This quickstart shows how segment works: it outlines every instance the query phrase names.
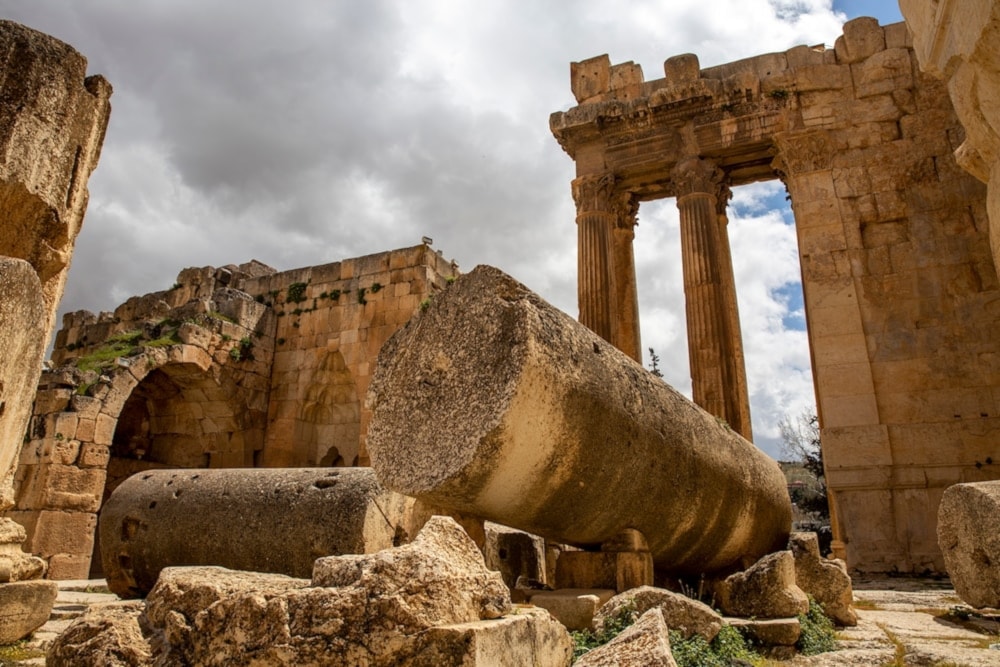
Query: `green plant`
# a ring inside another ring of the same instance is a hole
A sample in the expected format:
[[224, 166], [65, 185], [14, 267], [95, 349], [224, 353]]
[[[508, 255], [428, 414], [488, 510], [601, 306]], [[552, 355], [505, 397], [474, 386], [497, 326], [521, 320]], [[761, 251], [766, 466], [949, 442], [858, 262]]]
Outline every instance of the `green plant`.
[[248, 336], [242, 338], [237, 345], [230, 349], [229, 354], [230, 358], [237, 361], [253, 360], [253, 340]]
[[255, 301], [263, 304], [265, 300], [263, 294], [257, 294], [259, 295], [255, 296]]
[[330, 298], [335, 301], [338, 300], [342, 293], [343, 292], [339, 289], [335, 289], [330, 292]]
[[278, 339], [277, 337], [276, 343], [279, 345], [283, 345], [286, 341], [287, 340], [283, 337], [279, 337]]
[[833, 623], [826, 615], [819, 604], [810, 595], [808, 612], [798, 616], [801, 628], [801, 634], [796, 646], [804, 655], [813, 655], [835, 650], [835, 632]]
[[421, 311], [426, 311], [431, 304], [432, 297], [428, 297], [421, 301], [419, 305]]
[[660, 358], [655, 352], [654, 348], [650, 347], [649, 346], [648, 350], [650, 354], [650, 371], [655, 377], [662, 378], [664, 377], [662, 372], [659, 367]]
[[751, 649], [746, 640], [734, 626], [724, 625], [712, 642], [707, 642], [701, 635], [695, 634], [686, 639], [679, 631], [671, 630], [669, 634], [672, 654], [679, 667], [730, 667], [730, 665], [747, 664], [753, 665], [761, 663], [761, 656]]
[[93, 370], [99, 371], [109, 369], [118, 357], [132, 356], [139, 353], [138, 344], [142, 338], [143, 334], [141, 330], [130, 330], [110, 336], [105, 343], [88, 354], [80, 357], [73, 361], [77, 368], [84, 371]]
[[291, 303], [298, 303], [306, 299], [305, 293], [307, 288], [307, 283], [301, 282], [294, 282], [287, 288], [286, 297], [286, 302]]
[[772, 99], [779, 100], [784, 100], [788, 98], [790, 94], [788, 90], [782, 89], [775, 89], [768, 94]]
[[574, 661], [586, 653], [609, 642], [617, 636], [620, 632], [634, 623], [638, 616], [634, 603], [630, 601], [619, 609], [617, 613], [605, 621], [600, 631], [594, 632], [588, 630], [570, 632], [574, 643]]
[[357, 289], [357, 293], [358, 303], [364, 306], [367, 302], [365, 295], [367, 290], [363, 287]]
[[455, 282], [456, 278], [455, 276], [448, 276], [446, 279], [446, 284], [449, 285], [453, 284]]
[[370, 290], [370, 292], [374, 294], [375, 293], [379, 292], [383, 287], [379, 282], [375, 282], [371, 285]]

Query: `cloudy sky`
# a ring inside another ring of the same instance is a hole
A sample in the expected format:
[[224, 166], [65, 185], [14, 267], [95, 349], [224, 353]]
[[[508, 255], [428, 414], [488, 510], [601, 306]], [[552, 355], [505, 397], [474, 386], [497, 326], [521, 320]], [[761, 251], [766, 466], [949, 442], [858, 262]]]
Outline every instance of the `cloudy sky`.
[[[892, 0], [666, 0], [652, 1], [546, 0], [147, 0], [0, 0], [0, 14], [68, 41], [89, 59], [90, 72], [104, 74], [114, 86], [113, 111], [100, 165], [90, 181], [90, 206], [75, 254], [62, 310], [110, 310], [128, 297], [169, 287], [182, 267], [261, 261], [282, 270], [418, 244], [424, 235], [465, 270], [483, 262], [500, 267], [576, 317], [576, 234], [570, 184], [575, 168], [548, 131], [548, 115], [575, 104], [569, 86], [569, 63], [608, 52], [613, 62], [636, 61], [650, 80], [661, 77], [664, 59], [687, 51], [698, 54], [703, 67], [803, 44], [833, 44], [845, 19], [874, 15], [884, 24], [902, 20]], [[773, 456], [780, 456], [777, 421], [814, 408], [795, 239], [781, 184], [769, 182], [736, 190], [730, 223], [756, 443]], [[655, 349], [668, 382], [690, 395], [676, 206], [672, 200], [641, 205], [635, 242], [643, 347]]]

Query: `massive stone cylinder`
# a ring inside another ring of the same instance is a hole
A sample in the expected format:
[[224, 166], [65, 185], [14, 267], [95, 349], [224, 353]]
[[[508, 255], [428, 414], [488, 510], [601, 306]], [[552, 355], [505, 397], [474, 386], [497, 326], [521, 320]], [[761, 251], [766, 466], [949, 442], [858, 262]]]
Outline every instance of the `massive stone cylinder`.
[[783, 547], [789, 535], [791, 508], [784, 478], [777, 464], [713, 416], [698, 407], [621, 352], [499, 270], [481, 265], [449, 287], [383, 346], [368, 395], [373, 414], [367, 438], [374, 470], [385, 486], [428, 503], [470, 513], [555, 540], [583, 546], [600, 545], [628, 527], [643, 532], [658, 567], [678, 573], [712, 572], [732, 567]]
[[321, 556], [371, 553], [408, 540], [420, 526], [410, 522], [413, 500], [380, 487], [370, 468], [314, 468], [310, 469], [216, 469], [150, 470], [130, 477], [117, 488], [103, 507], [99, 521], [102, 561], [110, 590], [123, 597], [141, 597], [150, 591], [164, 567], [180, 565], [216, 565], [238, 570], [279, 573], [301, 578], [311, 578], [313, 562]]

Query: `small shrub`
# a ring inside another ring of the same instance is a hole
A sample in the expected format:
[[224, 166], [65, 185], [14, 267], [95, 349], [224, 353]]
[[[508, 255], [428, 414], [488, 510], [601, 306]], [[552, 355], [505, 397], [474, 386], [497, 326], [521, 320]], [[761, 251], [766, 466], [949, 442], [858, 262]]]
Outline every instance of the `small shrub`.
[[421, 302], [419, 306], [421, 311], [426, 311], [429, 307], [431, 303], [431, 297], [427, 297], [422, 301]]
[[383, 287], [380, 283], [376, 282], [375, 282], [371, 285], [370, 290], [370, 292], [374, 294], [375, 293], [379, 292]]
[[357, 290], [357, 295], [358, 303], [364, 306], [367, 302], [365, 296], [367, 289], [362, 287]]
[[307, 287], [307, 283], [299, 282], [295, 282], [288, 286], [286, 297], [286, 302], [291, 303], [298, 303], [304, 301], [306, 298], [305, 294]]
[[813, 655], [831, 651], [835, 649], [835, 631], [833, 623], [824, 613], [821, 606], [810, 596], [808, 613], [798, 616], [801, 627], [801, 634], [796, 646], [803, 655]]
[[614, 617], [607, 618], [600, 632], [594, 632], [587, 630], [570, 632], [574, 643], [574, 652], [573, 656], [575, 660], [590, 651], [611, 641], [622, 631], [631, 625], [637, 620], [638, 616], [634, 603], [630, 602], [622, 607]]
[[760, 663], [761, 657], [748, 646], [747, 642], [737, 629], [729, 625], [724, 625], [716, 637], [709, 643], [701, 635], [695, 634], [686, 639], [679, 631], [671, 630], [670, 635], [671, 652], [679, 667], [729, 667], [733, 665], [747, 664], [751, 665]]
[[237, 345], [230, 349], [229, 354], [230, 358], [236, 361], [253, 360], [253, 340], [248, 336], [241, 339]]

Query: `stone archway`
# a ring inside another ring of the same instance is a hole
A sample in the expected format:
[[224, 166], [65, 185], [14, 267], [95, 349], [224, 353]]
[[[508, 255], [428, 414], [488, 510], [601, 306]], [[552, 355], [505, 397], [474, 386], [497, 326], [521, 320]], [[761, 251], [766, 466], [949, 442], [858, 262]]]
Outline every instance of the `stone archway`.
[[254, 465], [254, 454], [263, 440], [260, 411], [251, 406], [266, 404], [266, 391], [258, 378], [257, 361], [237, 359], [228, 349], [238, 345], [229, 338], [193, 335], [207, 330], [190, 324], [181, 335], [193, 342], [143, 348], [134, 356], [118, 358], [112, 368], [106, 368], [96, 383], [87, 384], [85, 375], [68, 367], [45, 375], [37, 396], [31, 441], [27, 445], [18, 471], [19, 485], [16, 509], [9, 514], [26, 526], [29, 536], [26, 546], [49, 562], [50, 579], [84, 578], [100, 572], [96, 531], [98, 513], [105, 499], [125, 477], [148, 468], [247, 467]]
[[339, 351], [331, 350], [325, 352], [321, 361], [311, 376], [299, 409], [295, 425], [295, 440], [298, 450], [306, 453], [305, 466], [357, 466], [360, 431], [361, 404], [358, 398], [355, 380]]

